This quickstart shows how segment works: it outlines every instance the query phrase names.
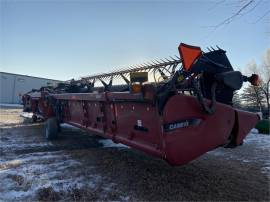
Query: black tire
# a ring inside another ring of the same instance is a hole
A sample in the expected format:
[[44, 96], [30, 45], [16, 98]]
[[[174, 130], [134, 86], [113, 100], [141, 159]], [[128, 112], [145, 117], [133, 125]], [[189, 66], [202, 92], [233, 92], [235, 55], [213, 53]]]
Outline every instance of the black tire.
[[54, 116], [53, 118], [50, 118], [46, 120], [45, 127], [45, 138], [48, 140], [52, 140], [57, 138], [59, 129], [59, 125], [57, 120]]
[[60, 123], [58, 123], [58, 132], [61, 133], [62, 131], [62, 129]]
[[37, 122], [38, 118], [35, 114], [32, 116], [32, 120], [35, 124]]

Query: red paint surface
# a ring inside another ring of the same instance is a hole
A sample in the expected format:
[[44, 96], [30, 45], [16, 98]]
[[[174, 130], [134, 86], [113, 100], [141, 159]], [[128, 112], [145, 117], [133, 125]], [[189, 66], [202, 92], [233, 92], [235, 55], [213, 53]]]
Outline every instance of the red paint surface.
[[[258, 119], [257, 116], [251, 113], [237, 111], [228, 105], [217, 103], [216, 112], [212, 115], [205, 114], [200, 105], [195, 97], [182, 94], [175, 95], [170, 98], [166, 104], [162, 115], [159, 114], [156, 106], [151, 103], [143, 100], [142, 94], [118, 93], [101, 93], [99, 94], [89, 93], [79, 94], [60, 94], [50, 95], [63, 104], [63, 121], [110, 139], [116, 142], [122, 143], [147, 153], [164, 159], [172, 165], [182, 165], [219, 146], [225, 144], [233, 129], [237, 139], [237, 144], [241, 143], [248, 132], [256, 123]], [[183, 128], [179, 128], [168, 132], [164, 131], [163, 126], [165, 124], [183, 120], [191, 118], [202, 119], [201, 123], [196, 126], [190, 126]], [[48, 117], [53, 116], [52, 111], [52, 107], [41, 103], [44, 115]], [[45, 102], [43, 98], [39, 102]]]
[[259, 116], [253, 113], [248, 112], [239, 110], [237, 110], [235, 111], [236, 115], [236, 125], [235, 130], [236, 140], [236, 144], [239, 145], [243, 143], [243, 140], [247, 135], [252, 128], [256, 125], [259, 120]]

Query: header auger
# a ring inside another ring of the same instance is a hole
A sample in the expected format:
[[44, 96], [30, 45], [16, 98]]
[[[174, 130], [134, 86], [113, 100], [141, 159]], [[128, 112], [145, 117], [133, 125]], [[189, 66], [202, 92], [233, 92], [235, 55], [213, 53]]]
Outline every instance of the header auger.
[[241, 88], [244, 81], [248, 81], [256, 85], [259, 77], [255, 74], [250, 77], [244, 76], [238, 71], [234, 71], [226, 55], [225, 51], [218, 47], [207, 52], [203, 52], [199, 47], [192, 46], [181, 43], [178, 49], [181, 57], [177, 57], [134, 66], [129, 68], [102, 74], [83, 77], [77, 80], [72, 79], [55, 87], [45, 87], [28, 93], [23, 96], [24, 107], [25, 111], [32, 111], [34, 120], [40, 119], [46, 121], [45, 134], [47, 139], [56, 138], [60, 124], [64, 122], [84, 129], [90, 132], [143, 151], [150, 154], [164, 159], [172, 165], [182, 165], [219, 146], [234, 147], [243, 143], [243, 139], [255, 125], [260, 118], [255, 114], [234, 109], [232, 104], [233, 92]]

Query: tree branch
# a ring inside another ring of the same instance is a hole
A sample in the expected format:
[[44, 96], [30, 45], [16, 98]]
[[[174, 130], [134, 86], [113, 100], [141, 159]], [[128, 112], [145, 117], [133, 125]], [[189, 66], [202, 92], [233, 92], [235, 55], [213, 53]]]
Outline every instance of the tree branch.
[[254, 0], [250, 0], [240, 8], [236, 13], [222, 21], [222, 22], [212, 27], [217, 28], [223, 25], [231, 23], [234, 19], [235, 18], [238, 16], [251, 5], [254, 3]]

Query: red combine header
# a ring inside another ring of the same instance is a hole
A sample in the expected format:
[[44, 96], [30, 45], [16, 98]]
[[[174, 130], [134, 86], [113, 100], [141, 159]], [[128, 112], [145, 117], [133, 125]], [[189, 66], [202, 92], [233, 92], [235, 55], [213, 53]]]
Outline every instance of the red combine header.
[[[41, 119], [46, 121], [45, 126], [45, 137], [50, 140], [57, 137], [60, 127], [60, 123], [67, 123], [112, 140], [117, 143], [121, 143], [149, 154], [163, 159], [172, 165], [183, 165], [209, 151], [221, 146], [232, 148], [242, 144], [245, 137], [260, 118], [255, 114], [235, 109], [232, 104], [233, 92], [241, 88], [244, 81], [248, 81], [256, 85], [258, 78], [257, 74], [250, 77], [243, 76], [239, 71], [234, 71], [224, 51], [218, 47], [205, 53], [198, 47], [180, 44], [179, 49], [180, 57], [157, 61], [113, 72], [85, 77], [78, 80], [71, 80], [60, 84], [56, 87], [43, 87], [38, 90], [33, 90], [23, 96], [24, 110], [33, 113], [33, 120]], [[113, 80], [123, 80], [124, 84], [113, 85]], [[98, 82], [103, 85], [96, 86]]]

